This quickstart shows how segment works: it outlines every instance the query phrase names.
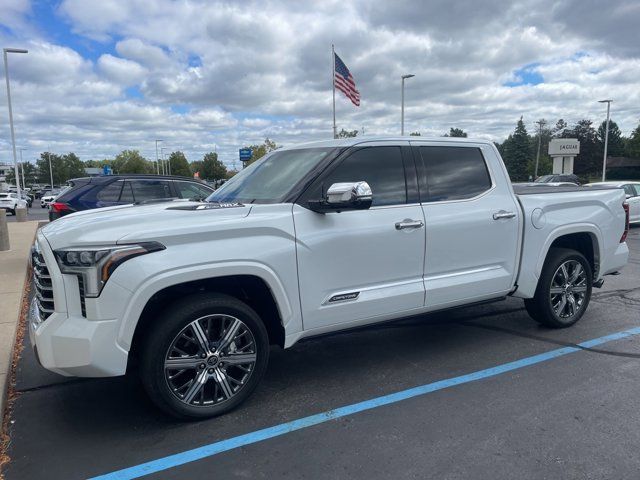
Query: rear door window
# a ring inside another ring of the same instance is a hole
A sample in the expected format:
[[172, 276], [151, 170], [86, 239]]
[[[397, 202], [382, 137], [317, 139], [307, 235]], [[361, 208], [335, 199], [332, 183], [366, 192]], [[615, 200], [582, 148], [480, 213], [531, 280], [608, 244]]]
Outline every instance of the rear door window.
[[469, 199], [477, 196], [487, 191], [493, 186], [486, 163], [479, 148], [471, 147], [461, 147], [421, 146], [419, 149], [422, 165], [420, 178], [421, 196], [423, 202], [432, 202]]
[[169, 181], [165, 180], [151, 180], [141, 179], [139, 180], [131, 180], [131, 185], [133, 189], [133, 195], [136, 202], [142, 202], [146, 201], [173, 197], [171, 190]]
[[103, 187], [97, 194], [96, 197], [99, 204], [113, 204], [118, 202], [123, 185], [123, 181], [115, 181]]
[[120, 203], [128, 204], [130, 203], [134, 203], [135, 201], [132, 186], [130, 181], [125, 181], [124, 184], [121, 194], [120, 199]]

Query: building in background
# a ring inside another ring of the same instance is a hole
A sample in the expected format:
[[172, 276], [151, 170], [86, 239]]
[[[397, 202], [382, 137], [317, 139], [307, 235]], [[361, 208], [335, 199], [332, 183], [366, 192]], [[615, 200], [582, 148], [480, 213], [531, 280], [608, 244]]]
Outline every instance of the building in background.
[[606, 176], [607, 180], [640, 180], [640, 158], [616, 157], [607, 156], [607, 171]]
[[7, 175], [8, 175], [11, 170], [12, 172], [14, 167], [13, 164], [0, 162], [0, 191], [6, 190], [10, 187], [9, 186], [6, 181]]

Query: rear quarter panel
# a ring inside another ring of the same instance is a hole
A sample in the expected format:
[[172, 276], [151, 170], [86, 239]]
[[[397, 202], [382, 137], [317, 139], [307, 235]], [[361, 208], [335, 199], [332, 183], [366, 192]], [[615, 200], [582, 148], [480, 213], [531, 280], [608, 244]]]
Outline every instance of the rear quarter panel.
[[517, 196], [524, 212], [524, 231], [520, 272], [517, 281], [517, 289], [513, 296], [529, 298], [534, 296], [538, 280], [549, 249], [555, 240], [562, 236], [574, 233], [589, 233], [594, 247], [594, 259], [598, 270], [594, 277], [594, 281], [619, 268], [621, 263], [626, 263], [627, 244], [619, 244], [625, 227], [625, 217], [622, 205], [625, 199], [623, 191], [618, 189], [602, 190], [586, 190], [578, 192], [565, 192], [522, 195]]

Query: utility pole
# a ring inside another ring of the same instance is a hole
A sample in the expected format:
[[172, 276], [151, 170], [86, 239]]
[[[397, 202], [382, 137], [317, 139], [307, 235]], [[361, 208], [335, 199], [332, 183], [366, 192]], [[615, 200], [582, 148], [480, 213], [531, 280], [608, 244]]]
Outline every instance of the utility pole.
[[540, 121], [534, 122], [539, 125], [538, 142], [537, 153], [536, 158], [534, 174], [534, 180], [536, 179], [538, 175], [539, 161], [541, 146], [541, 142], [542, 130], [544, 126], [547, 122], [543, 119], [538, 120]]
[[606, 179], [607, 152], [608, 148], [608, 139], [610, 119], [610, 105], [613, 100], [609, 99], [605, 100], [602, 100], [598, 103], [607, 103], [607, 114], [606, 121], [605, 140], [604, 149], [603, 162], [602, 181], [604, 182]]

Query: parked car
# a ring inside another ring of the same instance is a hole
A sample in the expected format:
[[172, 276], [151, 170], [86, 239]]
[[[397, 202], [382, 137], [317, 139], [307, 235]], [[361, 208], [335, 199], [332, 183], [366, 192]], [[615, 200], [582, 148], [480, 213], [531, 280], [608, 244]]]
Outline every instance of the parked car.
[[70, 187], [58, 196], [51, 206], [49, 213], [49, 217], [51, 221], [74, 212], [91, 209], [136, 203], [142, 203], [154, 200], [175, 198], [186, 199], [205, 199], [214, 192], [213, 188], [202, 182], [187, 177], [148, 175], [111, 175], [107, 176], [79, 178], [69, 181]]
[[4, 193], [0, 193], [0, 208], [5, 209], [8, 214], [15, 215], [15, 211], [18, 206], [18, 197], [17, 193], [6, 192]]
[[580, 185], [577, 175], [573, 174], [553, 174], [549, 175], [545, 175], [535, 179], [534, 183], [568, 183], [576, 185]]
[[625, 192], [626, 199], [629, 206], [630, 223], [640, 223], [640, 181], [609, 181], [605, 182], [596, 182], [585, 185], [588, 186], [608, 186], [622, 188]]
[[40, 201], [41, 208], [46, 208], [51, 204], [58, 194], [59, 192], [55, 191], [48, 190], [44, 191], [43, 191], [41, 196]]
[[[240, 172], [203, 202], [165, 202], [81, 212], [57, 220], [39, 230], [33, 253], [36, 294], [30, 309], [29, 336], [43, 367], [64, 375], [95, 377], [122, 376], [135, 363], [150, 398], [163, 410], [180, 418], [207, 417], [225, 413], [248, 398], [265, 372], [271, 343], [287, 349], [303, 338], [408, 316], [515, 296], [523, 299], [529, 316], [548, 327], [570, 327], [584, 315], [594, 287], [601, 287], [605, 275], [619, 271], [627, 262], [628, 207], [622, 190], [607, 187], [548, 189], [527, 186], [513, 187], [499, 153], [491, 141], [454, 138], [405, 138], [338, 139], [275, 150]], [[114, 188], [113, 201], [123, 193]]]

